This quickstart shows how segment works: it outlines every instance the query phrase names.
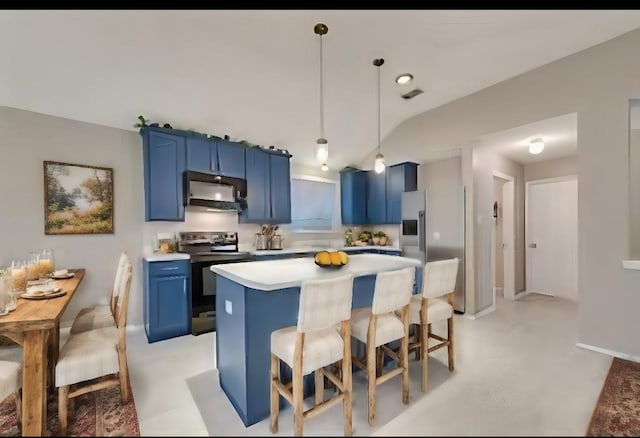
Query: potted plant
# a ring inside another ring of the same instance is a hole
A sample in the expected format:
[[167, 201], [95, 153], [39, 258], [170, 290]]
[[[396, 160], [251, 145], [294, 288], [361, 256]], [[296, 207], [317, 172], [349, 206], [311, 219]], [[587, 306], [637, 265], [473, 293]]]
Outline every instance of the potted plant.
[[361, 241], [363, 246], [366, 245], [368, 245], [371, 238], [371, 233], [367, 231], [363, 231], [359, 234], [358, 239], [360, 241]]
[[[374, 238], [373, 240], [375, 245], [386, 246], [388, 239], [387, 235], [383, 231], [379, 231], [374, 234]], [[377, 239], [377, 244], [376, 242]]]

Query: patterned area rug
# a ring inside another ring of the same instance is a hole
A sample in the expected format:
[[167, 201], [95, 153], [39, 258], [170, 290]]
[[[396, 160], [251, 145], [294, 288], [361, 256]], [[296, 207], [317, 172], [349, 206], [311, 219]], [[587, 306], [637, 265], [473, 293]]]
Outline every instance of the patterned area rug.
[[640, 363], [614, 358], [592, 415], [586, 436], [640, 436]]
[[[115, 386], [81, 395], [75, 398], [74, 411], [69, 408], [67, 436], [140, 436], [139, 425], [130, 383], [128, 382], [130, 398], [126, 405], [121, 405], [119, 386]], [[15, 399], [12, 394], [0, 403], [0, 436], [21, 436], [17, 423], [15, 404]], [[45, 436], [59, 436], [57, 390], [48, 396], [47, 431]]]

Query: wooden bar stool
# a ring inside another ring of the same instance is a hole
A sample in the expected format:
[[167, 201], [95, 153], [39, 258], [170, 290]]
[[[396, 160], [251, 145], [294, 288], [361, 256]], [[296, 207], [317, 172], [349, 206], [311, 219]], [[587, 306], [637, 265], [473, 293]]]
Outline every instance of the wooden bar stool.
[[[427, 392], [428, 386], [428, 353], [446, 346], [448, 350], [448, 363], [449, 371], [454, 371], [454, 350], [453, 313], [454, 294], [459, 263], [459, 258], [432, 262], [426, 263], [423, 278], [423, 294], [412, 296], [409, 308], [409, 324], [417, 324], [416, 341], [409, 345], [409, 351], [417, 350], [417, 355], [421, 360], [421, 392]], [[443, 338], [431, 332], [431, 323], [447, 320], [447, 337]], [[439, 343], [432, 347], [428, 347], [428, 338], [436, 339]], [[447, 295], [447, 301], [438, 298]]]
[[[278, 432], [279, 396], [283, 397], [292, 405], [294, 412], [294, 432], [297, 437], [303, 434], [303, 419], [310, 418], [343, 401], [344, 417], [344, 434], [349, 437], [352, 433], [352, 401], [350, 321], [353, 287], [353, 275], [349, 274], [325, 280], [309, 280], [302, 283], [300, 294], [297, 326], [284, 327], [271, 333], [271, 343], [270, 427], [272, 433]], [[303, 376], [315, 371], [315, 407], [303, 411]], [[280, 359], [292, 368], [292, 382], [283, 384], [279, 376]], [[324, 401], [324, 380], [325, 376], [339, 389], [336, 395]], [[324, 368], [341, 361], [341, 378]], [[335, 329], [339, 323], [340, 330]]]
[[[375, 392], [376, 386], [400, 374], [402, 375], [402, 402], [407, 405], [409, 401], [408, 346], [408, 308], [412, 292], [415, 273], [415, 267], [410, 267], [399, 270], [378, 273], [376, 277], [372, 307], [359, 308], [352, 311], [351, 322], [352, 336], [366, 344], [366, 364], [364, 359], [353, 358], [353, 364], [364, 370], [367, 374], [368, 384], [368, 418], [370, 426], [375, 426], [375, 413], [376, 407]], [[382, 373], [382, 364], [385, 353], [398, 363], [396, 369]], [[386, 344], [398, 340], [402, 340], [399, 352], [392, 351]], [[400, 318], [395, 312], [400, 311]]]

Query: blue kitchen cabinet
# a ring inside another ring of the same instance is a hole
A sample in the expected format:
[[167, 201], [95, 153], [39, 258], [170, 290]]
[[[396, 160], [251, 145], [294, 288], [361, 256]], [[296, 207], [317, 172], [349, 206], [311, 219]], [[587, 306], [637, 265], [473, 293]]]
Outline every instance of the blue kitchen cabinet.
[[144, 280], [143, 303], [143, 313], [145, 330], [149, 343], [154, 342], [191, 333], [191, 303], [190, 280], [190, 260], [163, 261], [153, 262], [145, 260], [143, 264]]
[[216, 142], [217, 160], [217, 172], [224, 176], [245, 179], [246, 172], [245, 169], [245, 147], [240, 144], [220, 140]]
[[402, 192], [413, 191], [417, 190], [417, 163], [406, 162], [387, 167], [386, 171], [387, 177], [386, 181], [387, 185], [386, 192], [386, 223], [391, 224], [401, 224], [402, 208]]
[[197, 138], [187, 138], [186, 142], [187, 156], [187, 166], [188, 170], [209, 173], [218, 173], [218, 155], [216, 142], [205, 138]]
[[145, 221], [159, 220], [170, 221], [184, 221], [183, 182], [183, 173], [186, 169], [186, 150], [184, 137], [163, 132], [159, 130], [145, 129], [143, 133], [144, 187], [145, 193]]
[[346, 170], [341, 172], [340, 178], [341, 184], [341, 212], [342, 224], [349, 225], [367, 224], [367, 212], [366, 208], [367, 200], [367, 172], [358, 170]]
[[290, 171], [290, 156], [277, 153], [272, 153], [256, 147], [246, 149], [247, 208], [241, 214], [239, 219], [241, 223], [280, 224], [291, 222], [291, 200]]
[[383, 224], [387, 223], [387, 212], [386, 203], [387, 191], [386, 176], [384, 172], [379, 174], [374, 171], [367, 171], [367, 197], [366, 201], [367, 219], [367, 224]]
[[282, 224], [291, 223], [291, 191], [290, 168], [290, 156], [282, 155], [270, 154], [270, 201], [271, 209], [270, 222], [278, 224]]

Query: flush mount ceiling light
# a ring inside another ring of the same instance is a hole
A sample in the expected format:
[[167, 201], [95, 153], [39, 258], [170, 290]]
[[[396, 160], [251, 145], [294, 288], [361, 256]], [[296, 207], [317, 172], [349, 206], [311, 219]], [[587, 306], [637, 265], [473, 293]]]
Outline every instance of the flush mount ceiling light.
[[380, 75], [380, 66], [384, 64], [384, 59], [380, 58], [375, 60], [374, 58], [373, 65], [377, 67], [378, 71], [378, 152], [375, 158], [374, 166], [374, 170], [377, 174], [384, 172], [385, 168], [385, 163], [383, 154], [381, 153], [380, 132], [380, 106], [380, 82], [381, 84]]
[[545, 146], [544, 141], [540, 138], [535, 138], [537, 139], [532, 139], [529, 143], [529, 153], [534, 154], [538, 154], [542, 152]]
[[328, 142], [324, 135], [324, 115], [323, 92], [323, 69], [322, 36], [328, 33], [328, 28], [325, 24], [319, 23], [314, 26], [314, 33], [319, 35], [320, 45], [320, 124], [320, 138], [317, 139], [316, 144], [316, 159], [322, 163], [321, 170], [326, 171], [329, 169], [326, 163], [328, 159]]
[[409, 73], [403, 73], [396, 78], [396, 83], [403, 85], [410, 83], [413, 79], [413, 75], [412, 75]]

